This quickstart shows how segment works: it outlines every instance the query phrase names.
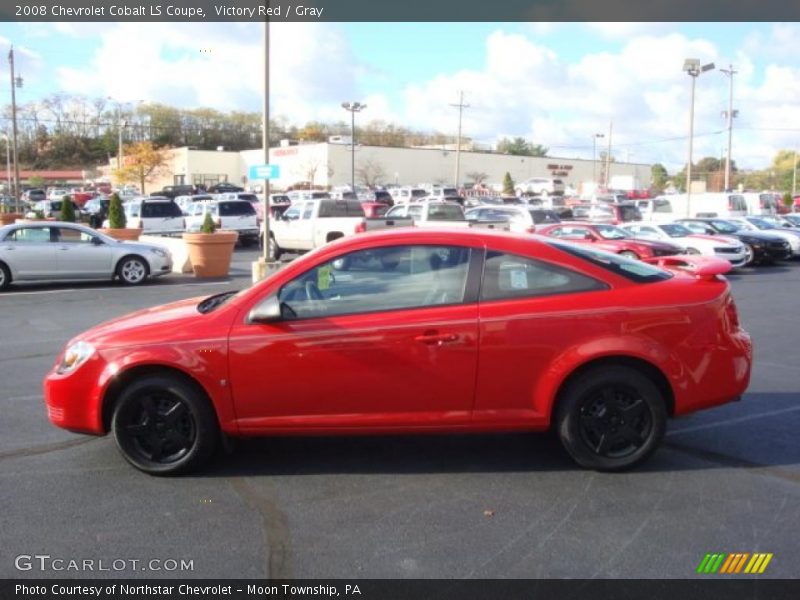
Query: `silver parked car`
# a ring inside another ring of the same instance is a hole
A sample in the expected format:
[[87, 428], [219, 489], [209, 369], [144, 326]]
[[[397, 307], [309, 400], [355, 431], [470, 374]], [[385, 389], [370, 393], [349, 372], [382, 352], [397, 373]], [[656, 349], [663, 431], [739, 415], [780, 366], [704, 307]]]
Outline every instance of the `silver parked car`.
[[0, 291], [6, 288], [14, 281], [103, 279], [119, 279], [123, 284], [136, 285], [143, 283], [147, 278], [166, 274], [172, 270], [172, 257], [168, 250], [160, 246], [136, 242], [118, 241], [83, 225], [64, 222], [34, 222], [9, 225], [0, 228]]

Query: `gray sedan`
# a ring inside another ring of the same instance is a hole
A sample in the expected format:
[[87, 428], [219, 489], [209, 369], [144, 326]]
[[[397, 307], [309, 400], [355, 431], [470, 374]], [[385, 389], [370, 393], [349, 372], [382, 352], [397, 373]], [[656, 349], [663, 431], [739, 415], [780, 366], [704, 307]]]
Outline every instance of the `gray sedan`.
[[139, 285], [148, 278], [170, 273], [172, 266], [172, 258], [168, 250], [159, 246], [135, 242], [118, 241], [83, 225], [64, 222], [27, 222], [0, 227], [0, 290], [7, 288], [12, 281], [102, 279], [119, 278], [122, 283], [130, 285]]

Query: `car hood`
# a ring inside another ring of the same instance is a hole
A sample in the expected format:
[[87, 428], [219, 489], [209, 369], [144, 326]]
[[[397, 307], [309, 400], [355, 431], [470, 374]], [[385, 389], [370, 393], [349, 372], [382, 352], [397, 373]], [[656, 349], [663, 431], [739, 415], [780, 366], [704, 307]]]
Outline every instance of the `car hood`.
[[668, 242], [629, 238], [625, 241], [632, 242], [650, 248], [654, 250], [669, 251], [675, 250], [676, 251], [682, 250], [682, 248], [679, 244]]
[[755, 241], [765, 242], [785, 241], [782, 236], [762, 231], [740, 231], [733, 234], [723, 234], [732, 237], [737, 237], [742, 240], [746, 240], [749, 239]]
[[86, 331], [75, 338], [88, 342], [98, 348], [108, 348], [125, 345], [125, 346], [157, 342], [174, 341], [190, 335], [204, 315], [198, 312], [197, 305], [205, 297], [195, 297], [134, 312], [100, 324]]

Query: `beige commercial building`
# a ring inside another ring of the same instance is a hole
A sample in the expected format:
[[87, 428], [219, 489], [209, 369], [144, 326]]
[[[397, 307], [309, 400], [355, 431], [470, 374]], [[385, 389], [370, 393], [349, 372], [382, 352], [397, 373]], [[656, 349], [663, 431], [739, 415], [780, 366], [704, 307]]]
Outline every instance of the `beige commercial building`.
[[[310, 182], [314, 185], [329, 187], [350, 184], [352, 162], [355, 158], [355, 178], [357, 185], [366, 183], [413, 185], [424, 183], [452, 184], [455, 177], [457, 151], [449, 148], [399, 148], [356, 145], [354, 153], [351, 144], [315, 143], [270, 148], [270, 163], [279, 165], [280, 177], [271, 183], [278, 190], [300, 182]], [[170, 150], [166, 166], [151, 177], [147, 191], [153, 192], [166, 185], [183, 184], [203, 184], [207, 186], [224, 181], [247, 187], [261, 186], [262, 181], [248, 181], [249, 166], [264, 164], [263, 149], [238, 152], [198, 150], [184, 147]], [[460, 182], [470, 182], [470, 173], [486, 173], [486, 183], [501, 182], [507, 171], [516, 183], [532, 177], [551, 177], [563, 179], [565, 185], [579, 189], [602, 175], [604, 166], [591, 160], [550, 157], [530, 157], [478, 152], [461, 151], [460, 156]], [[648, 187], [651, 182], [650, 164], [612, 162], [610, 171], [611, 181], [627, 181], [634, 187]]]

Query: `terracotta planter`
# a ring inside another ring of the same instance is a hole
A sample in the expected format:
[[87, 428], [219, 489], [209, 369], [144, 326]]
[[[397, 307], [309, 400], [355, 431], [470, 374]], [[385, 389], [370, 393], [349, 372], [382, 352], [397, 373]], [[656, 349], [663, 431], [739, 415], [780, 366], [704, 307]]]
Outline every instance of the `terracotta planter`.
[[182, 237], [188, 248], [193, 271], [196, 277], [222, 277], [227, 275], [229, 271], [234, 247], [238, 237], [238, 232], [232, 231], [219, 231], [212, 234], [194, 233], [184, 233]]
[[123, 228], [121, 229], [101, 228], [96, 230], [115, 239], [126, 241], [137, 241], [142, 233], [142, 229], [136, 228]]
[[13, 224], [19, 219], [24, 217], [24, 215], [20, 213], [0, 213], [0, 226], [4, 225]]

